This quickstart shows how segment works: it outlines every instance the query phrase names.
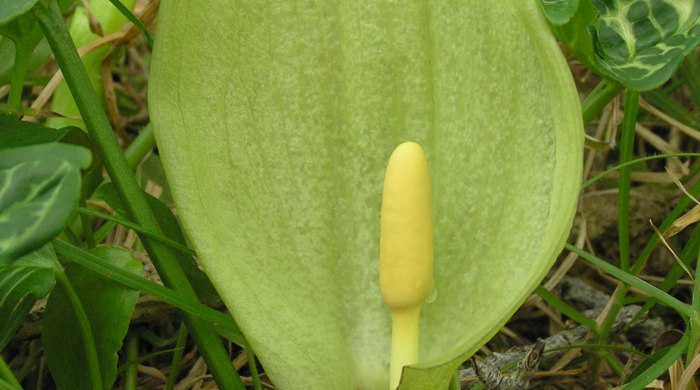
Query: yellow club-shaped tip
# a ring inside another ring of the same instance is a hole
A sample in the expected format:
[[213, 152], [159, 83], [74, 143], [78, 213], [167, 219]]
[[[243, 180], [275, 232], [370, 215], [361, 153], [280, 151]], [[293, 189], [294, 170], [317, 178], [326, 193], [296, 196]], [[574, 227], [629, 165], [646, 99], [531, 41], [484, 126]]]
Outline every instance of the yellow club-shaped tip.
[[380, 285], [383, 299], [392, 311], [411, 308], [422, 304], [433, 289], [433, 234], [431, 185], [427, 160], [421, 146], [413, 142], [405, 142], [398, 146], [390, 157], [385, 176], [381, 213], [380, 264]]
[[421, 146], [413, 142], [407, 142], [398, 146], [390, 157], [385, 176], [381, 213], [380, 264], [380, 289], [384, 301], [391, 311], [392, 321], [392, 343], [390, 371], [390, 390], [396, 389], [399, 384], [403, 367], [407, 365], [418, 363], [419, 351], [419, 322], [421, 306], [434, 288], [433, 273], [433, 235], [431, 186], [427, 160]]

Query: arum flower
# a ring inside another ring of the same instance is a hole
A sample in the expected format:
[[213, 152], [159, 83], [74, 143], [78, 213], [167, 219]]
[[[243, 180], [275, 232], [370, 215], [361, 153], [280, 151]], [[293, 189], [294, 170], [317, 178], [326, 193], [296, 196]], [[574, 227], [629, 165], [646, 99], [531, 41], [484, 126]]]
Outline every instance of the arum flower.
[[385, 176], [381, 213], [380, 263], [380, 284], [382, 296], [392, 315], [392, 340], [390, 372], [391, 376], [390, 389], [395, 389], [399, 383], [402, 367], [418, 363], [419, 351], [419, 328], [420, 310], [423, 303], [434, 289], [433, 272], [433, 242], [432, 199], [428, 165], [422, 149], [417, 143], [407, 142], [402, 144], [392, 153]]
[[578, 99], [567, 66], [535, 0], [436, 2], [417, 1], [319, 2], [311, 3], [213, 0], [206, 3], [162, 1], [148, 98], [159, 147], [182, 222], [207, 272], [276, 386], [282, 389], [386, 389], [390, 387], [392, 312], [384, 303], [379, 271], [382, 191], [388, 158], [398, 144], [411, 139], [422, 146], [429, 164], [432, 190], [434, 261], [432, 269], [435, 289], [420, 309], [418, 360], [403, 369], [400, 389], [445, 389], [457, 367], [498, 331], [546, 273], [562, 247], [571, 223], [578, 194], [583, 136]]

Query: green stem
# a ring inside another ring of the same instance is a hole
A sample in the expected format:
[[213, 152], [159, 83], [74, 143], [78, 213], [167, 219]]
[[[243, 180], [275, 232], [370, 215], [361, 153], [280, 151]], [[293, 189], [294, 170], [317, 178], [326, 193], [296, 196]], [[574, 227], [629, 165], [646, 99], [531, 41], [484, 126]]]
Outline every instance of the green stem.
[[13, 388], [17, 390], [22, 390], [22, 386], [18, 381], [16, 377], [1, 355], [0, 356], [0, 379], [2, 379], [6, 382]]
[[248, 362], [248, 366], [251, 374], [251, 378], [253, 382], [254, 390], [262, 390], [262, 387], [257, 366], [255, 359], [255, 355], [253, 350], [249, 343], [248, 343], [246, 339], [245, 344], [245, 351], [247, 356]]
[[[620, 176], [618, 182], [619, 193], [618, 194], [618, 237], [620, 257], [620, 268], [628, 272], [630, 266], [629, 241], [629, 199], [631, 184], [631, 176], [632, 166], [624, 166], [620, 171]], [[620, 155], [619, 160], [620, 164], [627, 163], [633, 159], [633, 154], [636, 122], [638, 109], [638, 102], [639, 92], [628, 90], [626, 94], [625, 106], [623, 122], [621, 128]]]
[[15, 41], [15, 61], [14, 61], [12, 73], [10, 81], [10, 90], [7, 103], [12, 108], [19, 108], [21, 104], [22, 92], [27, 69], [30, 56], [31, 56], [31, 50], [29, 50], [25, 44]]
[[187, 328], [182, 322], [181, 324], [178, 333], [173, 355], [167, 380], [165, 386], [165, 390], [173, 390], [175, 386], [180, 365], [184, 351], [185, 347], [185, 343], [187, 339]]
[[390, 374], [390, 390], [398, 389], [403, 369], [406, 366], [418, 363], [419, 351], [419, 326], [420, 312], [421, 306], [400, 310], [392, 310], [391, 314], [392, 322], [392, 336], [391, 351]]
[[136, 168], [139, 164], [152, 149], [155, 145], [155, 138], [152, 125], [150, 122], [141, 130], [138, 136], [134, 139], [125, 152], [125, 156], [129, 165], [132, 170]]
[[[92, 229], [93, 221], [92, 216], [82, 213], [79, 214], [82, 228], [86, 243], [89, 248], [94, 248], [96, 245], [94, 234]], [[86, 208], [85, 200], [81, 200], [81, 206]]]
[[616, 288], [610, 298], [611, 302], [609, 310], [603, 321], [597, 329], [596, 337], [597, 343], [602, 344], [606, 343], [613, 325], [617, 316], [617, 315], [623, 306], [623, 301], [629, 288], [628, 284], [621, 283]]
[[[74, 44], [71, 39], [55, 0], [51, 0], [48, 7], [39, 2], [32, 10], [49, 43], [88, 130], [90, 136], [111, 178], [130, 217], [146, 230], [162, 234], [162, 230], [133, 174], [110, 126], [106, 115], [85, 71]], [[217, 384], [224, 389], [244, 389], [242, 382], [230, 363], [229, 357], [212, 325], [185, 312], [184, 319]], [[141, 241], [149, 254], [164, 284], [196, 300], [197, 295], [177, 261], [175, 254], [162, 244], [141, 234]]]
[[[693, 310], [693, 314], [690, 318], [689, 323], [689, 343], [686, 355], [686, 368], [695, 357], [697, 349], [700, 343], [700, 291], [696, 288], [692, 288], [692, 297], [691, 306]], [[700, 264], [700, 253], [696, 250], [693, 257], [696, 261], [695, 280], [697, 281], [700, 274], [700, 268], [696, 265]]]
[[137, 380], [138, 342], [139, 338], [137, 334], [129, 332], [126, 341], [126, 358], [127, 366], [125, 367], [123, 390], [136, 390], [137, 386]]
[[623, 90], [623, 86], [621, 84], [603, 79], [584, 100], [582, 104], [582, 115], [584, 126], [597, 117], [606, 105]]
[[[696, 289], [694, 289], [693, 307], [694, 313], [690, 318], [688, 323], [689, 343], [686, 350], [686, 358], [685, 362], [687, 368], [691, 361], [695, 358], [698, 346], [700, 343], [700, 312], [695, 306], [695, 301]], [[689, 390], [692, 387], [688, 387]]]
[[[627, 165], [620, 169], [620, 176], [618, 182], [618, 239], [619, 245], [620, 267], [624, 272], [629, 271], [630, 266], [629, 243], [629, 203], [631, 170], [632, 166]], [[639, 92], [628, 90], [626, 94], [624, 117], [621, 129], [620, 154], [619, 161], [621, 165], [632, 160]], [[611, 329], [619, 312], [623, 306], [623, 301], [629, 288], [628, 284], [620, 283], [615, 290], [610, 299], [611, 301], [608, 312], [597, 330], [596, 335], [597, 342], [601, 344], [606, 343]], [[600, 355], [594, 362], [594, 373], [600, 360]]]
[[80, 334], [83, 343], [83, 347], [85, 351], [87, 363], [87, 369], [89, 372], [93, 389], [104, 389], [103, 385], [98, 356], [94, 337], [91, 325], [89, 319], [81, 302], [71, 283], [64, 272], [61, 270], [55, 273], [57, 283], [62, 287], [73, 310], [80, 329]]
[[[629, 197], [631, 185], [630, 180], [632, 166], [626, 165], [621, 168], [618, 183], [618, 239], [619, 245], [620, 267], [623, 271], [629, 271], [630, 266], [629, 243]], [[621, 128], [620, 155], [619, 160], [620, 164], [624, 164], [632, 160], [634, 139], [638, 104], [638, 92], [628, 90], [626, 94], [624, 118]], [[612, 296], [610, 308], [605, 318], [598, 328], [597, 340], [600, 344], [606, 342], [611, 328], [619, 311], [622, 307], [622, 302], [629, 288], [625, 283], [618, 285]]]

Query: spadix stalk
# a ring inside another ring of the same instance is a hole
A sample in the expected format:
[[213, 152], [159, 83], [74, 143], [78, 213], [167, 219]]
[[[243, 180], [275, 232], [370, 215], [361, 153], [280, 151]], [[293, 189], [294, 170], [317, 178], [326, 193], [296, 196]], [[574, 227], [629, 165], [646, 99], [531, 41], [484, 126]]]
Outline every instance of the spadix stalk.
[[419, 322], [421, 306], [434, 288], [433, 271], [433, 234], [431, 185], [427, 160], [421, 147], [415, 142], [405, 142], [397, 147], [390, 157], [385, 176], [381, 213], [380, 264], [380, 286], [383, 299], [391, 311], [392, 321], [392, 333], [390, 379], [390, 390], [397, 389], [403, 366], [418, 363], [419, 351]]

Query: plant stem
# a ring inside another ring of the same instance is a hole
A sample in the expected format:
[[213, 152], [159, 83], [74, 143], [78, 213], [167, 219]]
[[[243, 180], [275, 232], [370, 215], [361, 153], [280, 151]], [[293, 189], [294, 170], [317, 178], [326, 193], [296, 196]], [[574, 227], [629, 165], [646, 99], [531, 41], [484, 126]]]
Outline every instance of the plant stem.
[[150, 122], [141, 130], [138, 136], [134, 139], [125, 152], [125, 156], [129, 165], [132, 170], [136, 168], [150, 151], [152, 150], [155, 145], [155, 138], [152, 125]]
[[403, 310], [392, 310], [392, 335], [391, 352], [390, 375], [390, 390], [396, 389], [400, 382], [401, 376], [404, 366], [415, 364], [418, 362], [419, 354], [419, 320], [421, 307], [417, 306]]
[[248, 366], [251, 374], [251, 378], [253, 382], [254, 390], [262, 390], [262, 387], [255, 359], [255, 355], [253, 350], [249, 343], [245, 340], [245, 349], [248, 360]]
[[84, 349], [86, 354], [87, 366], [91, 380], [91, 387], [94, 389], [104, 389], [103, 384], [94, 336], [89, 319], [81, 302], [71, 283], [62, 269], [55, 273], [57, 283], [62, 287], [72, 308], [79, 326]]
[[165, 386], [165, 390], [173, 390], [175, 386], [177, 378], [178, 371], [183, 354], [187, 337], [187, 327], [181, 322], [178, 333], [173, 355], [167, 380]]
[[[629, 271], [630, 267], [629, 242], [629, 204], [631, 165], [621, 167], [618, 183], [618, 239], [619, 245], [620, 267], [623, 271]], [[632, 160], [634, 139], [638, 105], [638, 92], [628, 90], [626, 94], [624, 117], [621, 129], [620, 154], [619, 163], [623, 164]], [[612, 294], [610, 308], [605, 318], [598, 328], [597, 337], [599, 343], [606, 342], [611, 328], [618, 313], [622, 306], [622, 301], [627, 293], [628, 287], [625, 283], [621, 283]]]
[[[47, 8], [40, 2], [33, 8], [33, 12], [45, 34], [85, 123], [89, 133], [130, 217], [146, 230], [162, 234], [162, 230], [133, 174], [110, 126], [105, 113], [94, 91], [66, 27], [55, 0], [51, 0]], [[224, 348], [212, 325], [185, 312], [184, 319], [213, 376], [220, 388], [229, 389], [244, 389], [242, 382], [230, 363], [229, 357]], [[162, 244], [145, 236], [139, 235], [165, 285], [194, 299], [197, 295], [177, 261], [175, 254]]]
[[[629, 243], [629, 203], [631, 170], [632, 166], [628, 165], [621, 168], [618, 183], [618, 235], [620, 267], [625, 272], [629, 271], [630, 266]], [[623, 122], [621, 128], [620, 154], [619, 163], [623, 164], [632, 160], [636, 121], [638, 108], [638, 101], [639, 93], [627, 89]], [[598, 327], [596, 334], [597, 342], [601, 344], [607, 342], [610, 331], [621, 308], [629, 287], [626, 283], [622, 283], [617, 286], [610, 299], [609, 309], [605, 317]], [[597, 371], [598, 358], [594, 362], [593, 372]]]
[[[693, 308], [694, 312], [690, 317], [688, 324], [689, 343], [686, 350], [686, 361], [685, 359], [686, 367], [695, 357], [698, 352], [698, 348], [700, 344], [700, 311], [695, 307], [696, 301], [695, 295], [697, 295], [697, 289], [694, 289], [693, 300]], [[688, 387], [689, 390], [692, 387]]]
[[134, 390], [138, 387], [136, 385], [137, 375], [138, 345], [139, 336], [129, 331], [126, 340], [126, 359], [127, 365], [124, 372], [124, 379], [123, 390]]
[[[630, 269], [629, 238], [629, 199], [631, 184], [631, 176], [632, 166], [626, 166], [621, 169], [618, 184], [619, 191], [618, 196], [618, 237], [620, 257], [620, 268], [626, 271]], [[638, 105], [639, 92], [628, 90], [626, 94], [625, 106], [623, 122], [621, 128], [620, 154], [619, 163], [623, 164], [633, 159], [633, 151]]]
[[[82, 213], [79, 214], [79, 215], [82, 228], [86, 243], [89, 248], [94, 248], [96, 245], [94, 234], [92, 229], [93, 221], [92, 216]], [[86, 207], [85, 199], [81, 199], [81, 207]]]
[[[697, 350], [700, 344], [700, 292], [696, 285], [692, 290], [692, 297], [691, 306], [694, 314], [690, 317], [688, 325], [689, 329], [689, 343], [686, 355], [686, 367], [693, 360], [698, 352]], [[696, 260], [695, 281], [700, 275], [700, 270], [697, 265], [700, 264], [700, 254], [695, 250], [695, 256], [692, 257]]]
[[10, 90], [7, 103], [12, 108], [19, 108], [21, 104], [22, 92], [28, 64], [31, 53], [26, 44], [15, 41], [15, 56], [10, 83]]
[[616, 96], [623, 90], [623, 86], [618, 83], [603, 79], [584, 100], [582, 104], [582, 116], [584, 125], [588, 124], [592, 120], [599, 115], [603, 108]]

